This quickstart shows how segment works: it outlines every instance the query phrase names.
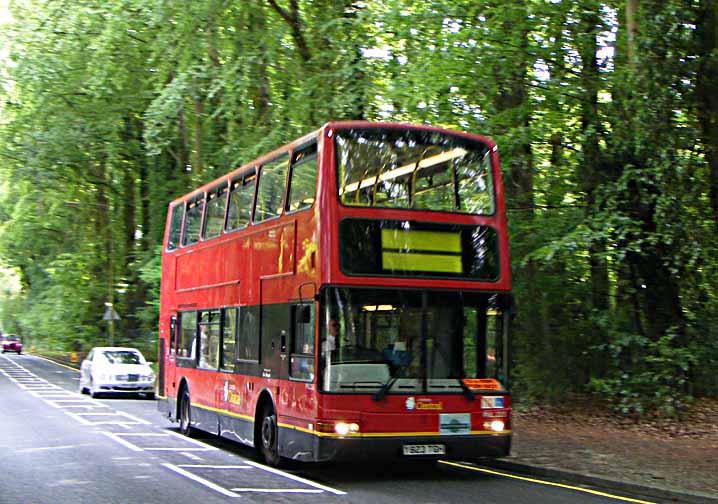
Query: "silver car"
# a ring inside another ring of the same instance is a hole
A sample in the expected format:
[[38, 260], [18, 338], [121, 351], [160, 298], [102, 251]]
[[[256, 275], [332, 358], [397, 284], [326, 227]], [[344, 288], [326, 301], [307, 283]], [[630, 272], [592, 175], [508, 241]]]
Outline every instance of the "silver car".
[[81, 363], [79, 389], [82, 394], [89, 393], [93, 398], [106, 393], [141, 393], [150, 398], [154, 398], [155, 392], [155, 376], [149, 364], [138, 349], [126, 347], [94, 347]]

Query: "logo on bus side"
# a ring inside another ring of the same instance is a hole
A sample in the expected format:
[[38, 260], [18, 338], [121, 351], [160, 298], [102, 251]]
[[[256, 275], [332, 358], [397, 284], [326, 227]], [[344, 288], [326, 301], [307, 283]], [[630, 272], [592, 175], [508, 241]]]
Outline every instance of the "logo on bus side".
[[225, 381], [223, 389], [223, 398], [224, 402], [229, 402], [230, 404], [241, 405], [241, 397], [239, 393], [235, 392], [235, 388], [234, 385], [230, 386], [228, 381]]
[[416, 410], [425, 411], [438, 411], [443, 410], [443, 403], [439, 401], [440, 402], [435, 402], [430, 398], [421, 398], [417, 399], [412, 396], [407, 398], [405, 402], [405, 406], [408, 411]]

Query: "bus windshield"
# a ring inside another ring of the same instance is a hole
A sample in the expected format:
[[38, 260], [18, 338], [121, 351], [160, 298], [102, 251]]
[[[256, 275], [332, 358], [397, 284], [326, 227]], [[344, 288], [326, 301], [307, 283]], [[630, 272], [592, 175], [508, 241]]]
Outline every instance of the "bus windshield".
[[487, 378], [502, 379], [501, 350], [503, 346], [503, 316], [498, 304], [504, 299], [499, 295], [487, 294], [409, 290], [383, 290], [352, 288], [327, 288], [324, 294], [324, 319], [321, 349], [322, 390], [332, 392], [355, 393], [375, 393], [385, 389], [389, 393], [461, 393], [464, 388], [462, 380]]
[[336, 154], [340, 202], [344, 205], [410, 209], [420, 209], [490, 215], [494, 213], [495, 207], [489, 150], [488, 146], [479, 142], [441, 133], [417, 130], [367, 128], [338, 130], [336, 134]]

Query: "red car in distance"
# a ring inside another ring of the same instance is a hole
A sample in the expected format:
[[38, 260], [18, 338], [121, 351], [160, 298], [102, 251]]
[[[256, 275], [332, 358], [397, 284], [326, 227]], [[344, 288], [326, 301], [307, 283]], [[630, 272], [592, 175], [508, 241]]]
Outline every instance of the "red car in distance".
[[17, 335], [12, 334], [8, 334], [0, 337], [2, 341], [2, 353], [11, 352], [15, 352], [18, 354], [22, 354], [22, 343], [20, 339]]

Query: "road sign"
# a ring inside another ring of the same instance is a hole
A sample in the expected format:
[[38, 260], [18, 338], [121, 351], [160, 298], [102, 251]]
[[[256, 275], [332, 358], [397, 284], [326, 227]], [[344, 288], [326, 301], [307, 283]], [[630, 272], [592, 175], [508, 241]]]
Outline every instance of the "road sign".
[[120, 318], [118, 314], [114, 308], [110, 306], [108, 306], [103, 317], [103, 320], [107, 321], [114, 320], [120, 320]]

